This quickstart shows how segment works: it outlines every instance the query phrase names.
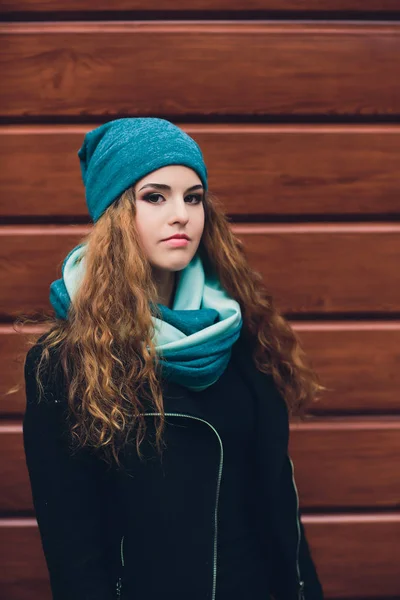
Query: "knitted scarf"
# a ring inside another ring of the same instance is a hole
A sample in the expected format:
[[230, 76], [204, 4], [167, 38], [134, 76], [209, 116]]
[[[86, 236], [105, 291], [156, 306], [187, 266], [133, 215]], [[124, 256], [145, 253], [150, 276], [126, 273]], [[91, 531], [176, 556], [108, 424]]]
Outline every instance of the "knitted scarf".
[[[177, 274], [177, 280], [172, 309], [162, 304], [157, 305], [163, 318], [152, 317], [155, 329], [155, 338], [156, 350], [161, 360], [163, 377], [195, 391], [202, 391], [217, 381], [224, 371], [230, 359], [232, 346], [239, 337], [242, 325], [241, 309], [239, 303], [229, 296], [216, 275], [206, 275], [201, 258], [197, 253], [186, 267]], [[58, 318], [67, 319], [68, 309], [78, 289], [84, 274], [85, 264], [85, 244], [79, 244], [67, 255], [62, 266], [62, 278], [51, 283], [50, 290], [50, 301]]]

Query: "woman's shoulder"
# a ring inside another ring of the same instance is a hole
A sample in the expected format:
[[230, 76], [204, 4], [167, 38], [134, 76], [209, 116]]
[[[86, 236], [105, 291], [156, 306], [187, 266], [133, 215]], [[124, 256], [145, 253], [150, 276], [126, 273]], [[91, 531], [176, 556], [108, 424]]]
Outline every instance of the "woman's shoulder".
[[39, 388], [37, 380], [38, 375], [43, 388], [41, 391], [44, 400], [59, 403], [63, 395], [61, 392], [65, 387], [63, 372], [60, 360], [60, 348], [49, 348], [49, 355], [42, 358], [45, 347], [45, 343], [48, 333], [46, 332], [37, 339], [34, 345], [28, 349], [25, 359], [24, 370], [27, 400], [37, 399], [39, 395]]
[[[34, 344], [29, 349], [26, 354], [25, 361], [25, 375], [29, 375], [35, 369], [36, 369], [42, 357], [45, 346], [45, 341], [48, 335], [48, 331], [39, 337]], [[59, 360], [59, 349], [55, 348], [49, 348], [49, 356], [46, 362], [48, 364], [48, 368], [55, 366]]]

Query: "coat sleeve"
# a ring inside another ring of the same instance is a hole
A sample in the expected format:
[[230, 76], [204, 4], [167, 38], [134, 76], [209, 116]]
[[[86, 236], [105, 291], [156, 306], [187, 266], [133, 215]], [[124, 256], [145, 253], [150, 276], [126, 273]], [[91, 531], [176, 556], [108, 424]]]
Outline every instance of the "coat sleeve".
[[308, 543], [303, 525], [301, 519], [301, 512], [299, 512], [301, 539], [299, 553], [299, 563], [302, 580], [303, 580], [305, 585], [304, 592], [305, 600], [319, 600], [323, 599], [323, 592], [320, 580], [319, 579]]
[[[285, 600], [290, 597], [299, 600], [323, 600], [324, 596], [322, 586], [317, 573], [302, 521], [298, 492], [295, 480], [293, 463], [288, 453], [286, 453], [281, 474], [281, 482], [279, 492], [276, 498], [278, 506], [275, 513], [277, 516], [276, 525], [279, 532], [279, 541], [273, 545], [273, 560], [271, 591], [274, 600]], [[288, 576], [288, 562], [293, 565], [294, 548], [298, 549], [298, 559], [295, 572], [292, 565], [289, 571], [294, 574], [298, 582], [295, 589], [291, 583], [292, 578]]]
[[299, 507], [299, 498], [294, 473], [294, 467], [291, 459], [288, 454], [285, 461], [289, 463], [290, 469], [290, 477], [292, 481], [292, 487], [296, 498], [297, 508], [297, 514], [299, 537], [299, 564], [300, 578], [304, 585], [304, 596], [305, 600], [323, 600], [323, 590], [316, 569], [306, 535], [304, 526], [302, 522], [302, 518], [301, 511]]
[[270, 592], [274, 600], [324, 600], [323, 589], [314, 562], [302, 521], [299, 494], [295, 479], [295, 467], [289, 453], [290, 429], [289, 416], [287, 406], [282, 396], [274, 385], [269, 397], [270, 412], [267, 416], [274, 427], [269, 430], [268, 440], [270, 465], [269, 470], [273, 475], [267, 492], [270, 502], [268, 509], [270, 513], [270, 554], [269, 558], [270, 570]]
[[25, 455], [30, 480], [33, 502], [50, 579], [53, 600], [110, 600], [115, 597], [114, 585], [107, 556], [108, 546], [103, 505], [103, 475], [104, 467], [100, 466], [101, 461], [88, 453], [82, 452], [71, 454], [69, 447], [69, 441], [66, 432], [66, 403], [62, 400], [63, 392], [59, 383], [49, 377], [44, 382], [44, 397], [38, 403], [38, 392], [35, 377], [35, 369], [39, 354], [39, 346], [35, 345], [29, 350], [25, 362], [26, 409], [23, 420], [23, 436]]

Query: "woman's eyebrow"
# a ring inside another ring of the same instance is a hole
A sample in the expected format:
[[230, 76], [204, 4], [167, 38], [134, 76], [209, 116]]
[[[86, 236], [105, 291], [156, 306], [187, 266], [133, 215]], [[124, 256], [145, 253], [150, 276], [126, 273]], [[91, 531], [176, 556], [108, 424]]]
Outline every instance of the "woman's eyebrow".
[[[153, 187], [157, 189], [167, 190], [170, 191], [171, 187], [165, 184], [149, 183], [142, 187], [139, 191], [148, 187]], [[198, 189], [202, 189], [204, 187], [200, 184], [187, 188], [186, 192], [191, 191]]]

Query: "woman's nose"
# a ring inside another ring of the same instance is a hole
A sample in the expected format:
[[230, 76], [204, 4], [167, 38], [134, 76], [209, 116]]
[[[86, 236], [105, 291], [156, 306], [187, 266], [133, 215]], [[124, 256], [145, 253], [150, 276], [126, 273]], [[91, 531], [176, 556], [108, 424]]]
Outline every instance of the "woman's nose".
[[187, 205], [183, 201], [181, 202], [177, 202], [177, 203], [173, 205], [172, 214], [172, 218], [178, 219], [181, 221], [187, 221], [189, 217]]

